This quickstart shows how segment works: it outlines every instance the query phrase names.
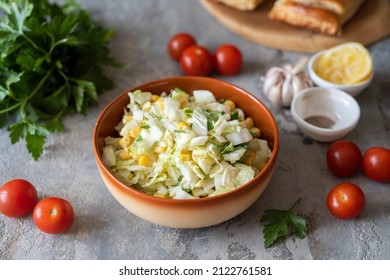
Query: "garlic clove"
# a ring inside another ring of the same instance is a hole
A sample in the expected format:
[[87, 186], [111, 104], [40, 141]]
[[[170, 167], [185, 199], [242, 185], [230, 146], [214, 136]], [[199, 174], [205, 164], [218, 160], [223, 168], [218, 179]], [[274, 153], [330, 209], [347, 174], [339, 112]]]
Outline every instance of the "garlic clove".
[[289, 107], [291, 105], [293, 97], [294, 97], [294, 93], [291, 86], [289, 85], [288, 89], [287, 89], [283, 92], [282, 93], [282, 106], [287, 107]]
[[266, 73], [264, 80], [263, 88], [263, 92], [267, 95], [271, 88], [273, 86], [283, 80], [284, 72], [283, 74], [283, 69], [276, 67], [272, 68]]
[[307, 86], [306, 80], [305, 80], [298, 76], [294, 76], [292, 80], [292, 86], [294, 93], [297, 93], [306, 88]]
[[280, 82], [272, 86], [268, 92], [268, 99], [274, 104], [280, 106], [282, 106], [281, 92], [282, 84], [283, 84], [281, 80]]
[[282, 105], [285, 106], [290, 106], [291, 103], [293, 98], [294, 92], [292, 85], [292, 80], [294, 77], [289, 73], [287, 73], [284, 80], [281, 91], [281, 95]]

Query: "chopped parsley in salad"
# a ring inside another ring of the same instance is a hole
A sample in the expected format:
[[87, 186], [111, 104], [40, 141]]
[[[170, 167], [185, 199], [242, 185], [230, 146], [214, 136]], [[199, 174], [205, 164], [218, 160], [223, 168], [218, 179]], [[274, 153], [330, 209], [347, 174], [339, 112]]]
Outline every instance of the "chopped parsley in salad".
[[168, 94], [162, 93], [160, 97], [149, 92], [136, 91], [128, 93], [130, 102], [125, 109], [122, 121], [115, 127], [121, 137], [106, 137], [102, 155], [104, 164], [124, 183], [148, 194], [164, 198], [184, 199], [205, 197], [218, 195], [235, 189], [250, 181], [265, 165], [271, 156], [271, 151], [266, 140], [260, 138], [261, 131], [255, 127], [252, 118], [247, 118], [242, 110], [231, 100], [217, 100], [211, 91], [205, 90], [194, 90], [191, 96], [182, 90], [176, 88]]

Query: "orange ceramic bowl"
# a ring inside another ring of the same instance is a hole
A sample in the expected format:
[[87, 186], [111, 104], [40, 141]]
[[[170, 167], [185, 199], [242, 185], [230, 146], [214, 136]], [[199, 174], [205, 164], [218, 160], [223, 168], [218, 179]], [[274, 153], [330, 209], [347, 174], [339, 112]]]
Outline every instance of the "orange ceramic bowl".
[[[279, 137], [277, 125], [271, 113], [263, 103], [246, 91], [236, 86], [217, 79], [202, 77], [188, 77], [183, 76], [164, 79], [150, 82], [130, 89], [117, 96], [103, 111], [99, 117], [94, 128], [93, 141], [94, 153], [98, 168], [104, 182], [110, 192], [121, 205], [137, 216], [153, 223], [169, 227], [180, 228], [199, 228], [214, 225], [230, 219], [241, 213], [254, 203], [261, 195], [270, 181], [276, 162], [279, 146]], [[262, 137], [267, 140], [272, 151], [270, 160], [258, 175], [248, 183], [232, 191], [216, 196], [197, 199], [174, 199], [160, 198], [149, 195], [128, 186], [117, 179], [103, 163], [101, 153], [105, 136], [118, 136], [114, 128], [121, 120], [124, 108], [129, 102], [128, 92], [137, 90], [148, 91], [154, 94], [161, 94], [177, 87], [190, 93], [194, 90], [204, 89], [209, 90], [219, 99], [230, 99], [236, 103], [239, 108], [243, 109], [246, 115], [254, 118], [255, 126], [261, 129]]]

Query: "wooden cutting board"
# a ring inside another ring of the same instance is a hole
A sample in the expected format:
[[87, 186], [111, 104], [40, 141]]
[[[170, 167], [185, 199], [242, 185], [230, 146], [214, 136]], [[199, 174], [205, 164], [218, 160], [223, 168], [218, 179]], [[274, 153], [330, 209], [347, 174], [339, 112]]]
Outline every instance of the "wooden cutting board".
[[351, 20], [344, 25], [342, 31], [342, 36], [338, 37], [319, 34], [268, 19], [267, 14], [273, 5], [274, 1], [267, 1], [258, 7], [256, 10], [248, 12], [240, 11], [219, 3], [208, 0], [199, 0], [203, 7], [220, 22], [225, 26], [234, 32], [258, 44], [273, 48], [302, 52], [312, 53], [340, 44], [344, 42], [353, 41], [368, 45], [390, 35], [390, 0], [367, 0], [361, 7]]

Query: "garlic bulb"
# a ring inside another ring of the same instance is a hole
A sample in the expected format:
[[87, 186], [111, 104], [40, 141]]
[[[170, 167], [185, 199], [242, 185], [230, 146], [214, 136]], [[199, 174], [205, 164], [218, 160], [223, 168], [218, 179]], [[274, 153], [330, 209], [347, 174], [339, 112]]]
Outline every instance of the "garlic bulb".
[[294, 96], [304, 89], [312, 86], [312, 82], [307, 74], [304, 70], [307, 63], [307, 58], [302, 58], [295, 66], [288, 64], [282, 67], [273, 67], [269, 69], [266, 73], [264, 78], [263, 91], [264, 93], [272, 103], [278, 106], [282, 106], [286, 107], [290, 106]]

